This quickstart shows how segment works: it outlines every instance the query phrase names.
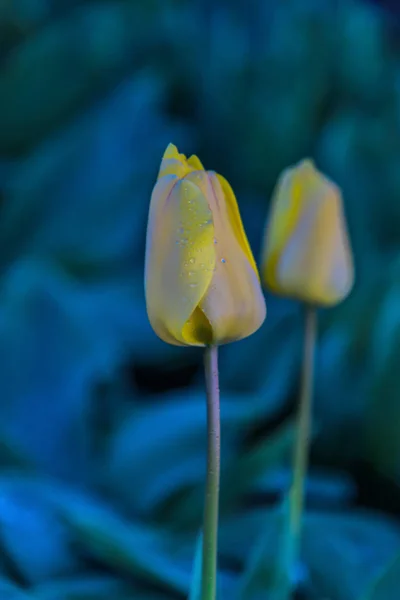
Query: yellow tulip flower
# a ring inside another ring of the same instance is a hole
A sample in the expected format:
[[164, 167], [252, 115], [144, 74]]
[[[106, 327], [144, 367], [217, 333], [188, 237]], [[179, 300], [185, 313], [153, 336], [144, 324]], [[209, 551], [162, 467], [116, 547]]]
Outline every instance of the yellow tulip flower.
[[211, 171], [205, 171], [199, 159], [195, 155], [187, 159], [171, 143], [167, 148], [162, 160], [157, 182], [152, 193], [149, 214], [146, 245], [145, 286], [147, 310], [150, 322], [157, 335], [166, 342], [176, 345], [203, 346], [213, 344], [223, 344], [249, 336], [260, 327], [267, 313], [257, 268], [242, 224], [235, 196], [228, 182], [221, 176]]
[[311, 160], [306, 159], [283, 172], [279, 179], [273, 196], [268, 224], [266, 228], [262, 260], [261, 274], [263, 281], [273, 292], [319, 306], [332, 306], [344, 299], [350, 293], [354, 280], [354, 271], [352, 254], [349, 242], [340, 189], [331, 181], [317, 170]]

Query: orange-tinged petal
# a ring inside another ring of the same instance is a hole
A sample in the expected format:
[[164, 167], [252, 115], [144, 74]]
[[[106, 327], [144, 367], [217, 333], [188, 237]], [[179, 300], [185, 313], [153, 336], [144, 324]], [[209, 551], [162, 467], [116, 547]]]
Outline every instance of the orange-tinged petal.
[[[200, 307], [211, 324], [214, 343], [221, 344], [244, 338], [257, 330], [265, 319], [266, 311], [265, 302], [260, 285], [258, 273], [253, 261], [249, 259], [247, 248], [243, 246], [237, 236], [237, 222], [232, 224], [231, 212], [219, 179], [214, 173], [195, 172], [188, 175], [186, 180], [196, 182], [210, 202], [214, 225], [214, 245], [216, 256], [215, 270], [211, 283], [200, 303]], [[239, 212], [236, 206], [237, 213], [235, 219], [240, 218]]]
[[216, 257], [213, 241], [214, 235], [213, 216], [206, 198], [200, 188], [191, 181], [179, 179], [173, 175], [164, 175], [157, 183], [153, 191], [150, 208], [146, 247], [146, 263], [145, 274], [146, 300], [149, 319], [156, 333], [167, 342], [179, 345], [205, 345], [209, 341], [211, 334], [207, 320], [197, 309], [213, 277]]

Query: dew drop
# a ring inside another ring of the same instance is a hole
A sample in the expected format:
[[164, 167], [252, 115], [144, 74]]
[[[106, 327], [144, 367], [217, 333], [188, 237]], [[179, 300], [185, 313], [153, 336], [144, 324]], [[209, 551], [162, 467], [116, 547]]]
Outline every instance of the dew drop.
[[195, 271], [189, 271], [188, 274], [189, 277], [191, 277], [195, 275], [196, 274]]
[[190, 282], [189, 287], [193, 288], [198, 286], [198, 283], [196, 282], [192, 282], [194, 283], [191, 283]]
[[226, 259], [222, 258], [221, 261], [221, 263], [226, 263]]
[[195, 257], [194, 259], [193, 257], [189, 259], [189, 263], [192, 264], [196, 263], [195, 262]]
[[217, 244], [218, 243], [217, 238], [214, 237], [213, 242], [215, 244]]

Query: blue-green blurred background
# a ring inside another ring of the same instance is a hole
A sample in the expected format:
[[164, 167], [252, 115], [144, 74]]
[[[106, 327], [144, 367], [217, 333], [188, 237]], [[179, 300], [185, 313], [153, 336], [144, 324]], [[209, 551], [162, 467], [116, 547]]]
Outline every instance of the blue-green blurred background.
[[[342, 305], [322, 314], [318, 347], [314, 431], [299, 583], [306, 600], [396, 600], [400, 599], [400, 29], [396, 2], [317, 0], [0, 0], [0, 600], [177, 600], [187, 597], [197, 534], [201, 523], [205, 472], [205, 408], [201, 351], [167, 346], [156, 338], [147, 320], [143, 289], [144, 242], [149, 199], [164, 148], [173, 141], [183, 153], [198, 153], [206, 167], [222, 172], [234, 187], [254, 253], [257, 257], [272, 189], [281, 170], [307, 155], [342, 187], [356, 263], [357, 281], [353, 293]], [[221, 348], [222, 432], [222, 471], [219, 600], [267, 600], [277, 593], [274, 576], [284, 520], [283, 499], [288, 486], [301, 353], [302, 315], [299, 305], [267, 295], [268, 317], [262, 329], [248, 340]]]

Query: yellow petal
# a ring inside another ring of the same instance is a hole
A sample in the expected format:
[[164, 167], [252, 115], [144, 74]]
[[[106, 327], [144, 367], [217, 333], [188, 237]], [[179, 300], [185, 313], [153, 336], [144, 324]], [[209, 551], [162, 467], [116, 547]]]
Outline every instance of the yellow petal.
[[285, 289], [285, 293], [309, 303], [328, 306], [336, 304], [345, 298], [353, 287], [354, 273], [347, 237], [344, 232], [344, 220], [341, 204], [329, 195], [308, 206], [300, 218], [296, 228], [283, 251], [278, 264], [276, 279], [279, 286]]
[[216, 174], [225, 196], [228, 217], [233, 231], [239, 243], [247, 257], [249, 262], [258, 276], [258, 270], [243, 226], [236, 199], [233, 191], [229, 183], [223, 176]]
[[243, 247], [243, 239], [237, 235], [239, 229], [237, 220], [240, 216], [236, 205], [235, 220], [232, 220], [232, 210], [229, 206], [219, 180], [214, 173], [201, 173], [197, 172], [188, 175], [187, 180], [196, 181], [209, 200], [213, 216], [214, 228], [214, 245], [216, 257], [215, 270], [212, 280], [204, 296], [200, 302], [200, 306], [211, 325], [214, 343], [221, 344], [244, 338], [257, 330], [265, 319], [266, 311], [265, 302], [254, 261], [249, 259], [247, 247]]
[[147, 309], [150, 321], [157, 334], [167, 342], [179, 345], [204, 345], [211, 340], [211, 330], [206, 319], [199, 310], [199, 304], [209, 285], [214, 273], [215, 261], [213, 217], [206, 198], [199, 187], [194, 183], [185, 179], [179, 180], [175, 175], [167, 175], [159, 179], [153, 191], [150, 208], [146, 247], [146, 257], [145, 280]]
[[200, 160], [196, 155], [191, 155], [187, 161], [188, 164], [193, 170], [204, 171], [204, 168]]
[[183, 327], [182, 336], [188, 345], [211, 345], [214, 341], [211, 325], [201, 308], [197, 307]]
[[275, 188], [271, 204], [270, 219], [266, 232], [263, 246], [262, 269], [263, 280], [271, 290], [279, 293], [279, 288], [276, 281], [276, 276], [278, 263], [282, 250], [292, 234], [298, 222], [303, 207], [302, 200], [303, 196], [307, 202], [307, 193], [302, 194], [302, 184], [301, 179], [303, 173], [307, 182], [310, 186], [310, 170], [312, 170], [312, 163], [308, 159], [299, 164], [299, 172], [293, 167], [285, 170], [280, 177]]
[[185, 177], [189, 173], [195, 170], [205, 170], [197, 156], [192, 155], [188, 160], [184, 154], [180, 153], [175, 145], [169, 144], [164, 153], [159, 170], [158, 179], [166, 175], [174, 174], [181, 179]]
[[271, 206], [271, 215], [266, 231], [262, 262], [262, 274], [264, 282], [273, 291], [282, 295], [291, 296], [306, 302], [324, 305], [336, 304], [348, 294], [353, 284], [354, 274], [351, 251], [348, 239], [340, 191], [332, 182], [319, 173], [310, 160], [304, 160], [296, 166], [285, 171], [279, 180], [275, 190]]
[[188, 170], [187, 163], [185, 155], [179, 153], [177, 148], [174, 144], [169, 144], [166, 149], [163, 156], [159, 170], [158, 179], [166, 175], [175, 175], [181, 179], [187, 174]]
[[180, 154], [177, 147], [173, 144], [169, 143], [164, 153], [163, 158], [168, 159], [180, 159], [180, 157], [185, 155]]

